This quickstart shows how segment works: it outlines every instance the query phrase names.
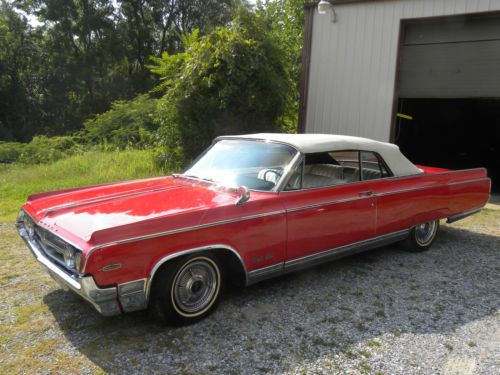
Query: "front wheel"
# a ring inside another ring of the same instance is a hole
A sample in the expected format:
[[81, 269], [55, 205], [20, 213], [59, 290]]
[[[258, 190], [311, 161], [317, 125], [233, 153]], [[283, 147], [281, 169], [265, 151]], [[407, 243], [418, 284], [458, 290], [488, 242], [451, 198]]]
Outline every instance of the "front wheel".
[[431, 246], [434, 241], [439, 228], [439, 220], [435, 220], [414, 226], [410, 232], [409, 236], [405, 243], [406, 247], [409, 251], [416, 252], [420, 252], [428, 250]]
[[181, 325], [190, 324], [202, 319], [214, 310], [219, 300], [222, 282], [221, 270], [218, 262], [215, 258], [205, 255], [193, 255], [168, 264], [159, 271], [154, 281], [151, 307], [154, 314], [164, 322], [175, 325]]

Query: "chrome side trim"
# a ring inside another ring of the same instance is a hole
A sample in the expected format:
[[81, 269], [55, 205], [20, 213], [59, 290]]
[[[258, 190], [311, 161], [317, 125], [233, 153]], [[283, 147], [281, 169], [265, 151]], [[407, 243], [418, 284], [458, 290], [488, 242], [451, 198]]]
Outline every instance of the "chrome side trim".
[[441, 187], [448, 186], [452, 186], [482, 181], [486, 179], [487, 178], [481, 178], [479, 179], [467, 180], [455, 182], [432, 185], [423, 187], [406, 189], [377, 194], [373, 196], [383, 196], [414, 191], [424, 190], [428, 189]]
[[320, 252], [285, 262], [284, 269], [289, 272], [311, 266], [316, 264], [361, 252], [398, 241], [404, 239], [408, 236], [410, 230], [408, 229], [403, 230], [383, 235], [365, 240]]
[[[300, 211], [307, 209], [319, 207], [352, 201], [363, 199], [380, 197], [390, 195], [401, 193], [437, 188], [445, 186], [451, 186], [482, 181], [486, 179], [483, 178], [479, 179], [469, 180], [443, 184], [439, 184], [417, 188], [405, 189], [383, 193], [375, 194], [369, 196], [355, 197], [337, 200], [325, 202], [304, 206], [288, 209], [285, 211], [290, 212]], [[342, 186], [340, 185], [334, 185], [337, 186]]]
[[375, 197], [375, 195], [371, 195], [369, 196], [355, 197], [337, 200], [319, 203], [306, 206], [303, 206], [295, 208], [288, 209], [285, 211], [289, 212], [293, 212], [300, 211], [312, 208], [320, 207], [324, 206], [331, 205], [348, 202], [353, 201], [366, 199]]
[[483, 207], [479, 207], [481, 208], [478, 208], [461, 213], [448, 217], [446, 222], [449, 224], [458, 221], [467, 217], [475, 214], [479, 212], [480, 212]]
[[248, 273], [248, 280], [247, 285], [249, 285], [278, 276], [293, 272], [319, 264], [352, 255], [396, 242], [404, 239], [408, 236], [410, 229], [403, 230], [391, 233], [335, 248], [316, 253], [303, 257], [280, 263], [270, 266], [254, 270]]
[[284, 262], [280, 262], [280, 263], [265, 267], [261, 268], [248, 272], [247, 285], [251, 285], [256, 283], [279, 275], [283, 273], [284, 269]]
[[94, 251], [107, 247], [131, 242], [176, 234], [190, 231], [199, 229], [203, 229], [215, 226], [233, 223], [243, 221], [250, 220], [258, 218], [282, 214], [286, 212], [285, 210], [279, 210], [266, 213], [247, 216], [238, 218], [215, 222], [189, 227], [178, 229], [162, 232], [141, 236], [133, 237], [121, 240], [111, 242], [99, 245], [89, 249], [85, 258], [85, 261], [81, 272], [84, 273], [86, 268], [88, 259]]
[[147, 279], [145, 294], [146, 301], [150, 301], [149, 300], [151, 289], [152, 282], [156, 273], [161, 266], [166, 262], [175, 258], [186, 255], [198, 252], [217, 249], [222, 249], [231, 251], [239, 260], [243, 268], [245, 275], [245, 285], [249, 284], [248, 283], [248, 272], [241, 256], [234, 248], [228, 245], [222, 244], [214, 244], [205, 246], [194, 248], [189, 249], [173, 253], [166, 256], [157, 261], [151, 270]]

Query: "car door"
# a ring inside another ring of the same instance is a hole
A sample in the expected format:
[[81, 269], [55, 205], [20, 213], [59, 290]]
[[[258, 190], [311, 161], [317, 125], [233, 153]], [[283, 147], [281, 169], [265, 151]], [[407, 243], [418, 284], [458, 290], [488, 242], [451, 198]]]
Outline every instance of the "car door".
[[[302, 163], [292, 176], [285, 190], [280, 194], [286, 210], [287, 226], [287, 240], [286, 261], [288, 262], [311, 256], [324, 251], [338, 248], [373, 237], [375, 233], [376, 217], [375, 199], [372, 195], [370, 181], [364, 182], [360, 180], [360, 164], [358, 151], [344, 151], [327, 153], [336, 163], [328, 159], [325, 154], [319, 155], [306, 155]], [[300, 184], [294, 180], [301, 179]]]
[[[412, 191], [411, 186], [415, 186], [415, 180], [421, 179], [421, 176], [412, 176], [405, 178], [387, 178], [392, 176], [391, 172], [384, 161], [381, 156], [373, 152], [361, 151], [362, 175], [364, 181], [371, 180], [371, 190], [376, 198], [377, 215], [376, 222], [376, 236], [378, 237], [395, 233], [407, 229], [411, 226], [412, 219], [417, 212], [418, 208], [432, 206], [436, 200], [429, 196], [423, 191], [416, 193]], [[427, 209], [431, 211], [432, 207]]]

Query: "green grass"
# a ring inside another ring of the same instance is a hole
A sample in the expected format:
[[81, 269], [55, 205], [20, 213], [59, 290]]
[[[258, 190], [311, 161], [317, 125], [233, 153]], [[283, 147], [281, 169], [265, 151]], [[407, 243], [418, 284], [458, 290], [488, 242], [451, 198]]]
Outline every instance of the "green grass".
[[13, 164], [7, 165], [0, 165], [0, 222], [10, 221], [14, 220], [20, 207], [30, 194], [46, 191], [118, 181], [155, 176], [162, 174], [154, 165], [152, 152], [143, 150], [128, 150], [119, 152], [113, 152], [93, 151], [63, 159], [50, 164], [32, 165]]
[[364, 357], [366, 358], [370, 358], [372, 356], [371, 353], [365, 350], [358, 350], [358, 354], [359, 354]]
[[381, 343], [377, 340], [373, 339], [366, 342], [367, 346], [373, 348], [377, 347], [381, 347]]
[[[53, 338], [46, 338], [46, 333], [58, 325], [54, 313], [49, 308], [47, 295], [58, 289], [57, 285], [51, 282], [46, 274], [30, 256], [11, 223], [15, 218], [20, 207], [26, 200], [29, 195], [39, 192], [161, 175], [163, 173], [155, 168], [152, 151], [129, 150], [118, 152], [93, 151], [69, 157], [49, 164], [35, 165], [12, 164], [8, 165], [0, 163], [0, 297], [8, 301], [8, 308], [0, 310], [0, 344], [3, 349], [0, 354], [0, 361], [3, 367], [0, 373], [17, 373], [42, 369], [49, 373], [61, 373], [69, 368], [78, 369], [84, 368], [93, 373], [104, 373], [102, 369], [87, 358], [87, 355], [105, 360], [97, 355], [102, 349], [96, 348], [94, 354], [90, 342], [85, 347], [86, 353], [74, 356], [58, 350], [66, 344], [65, 336], [60, 334]], [[102, 331], [109, 322], [94, 316], [93, 321], [82, 329]], [[59, 314], [63, 314], [67, 306], [61, 305], [57, 307]], [[41, 293], [39, 289], [42, 284], [48, 289]], [[120, 320], [116, 320], [113, 324], [120, 324]], [[71, 324], [71, 321], [58, 324]], [[14, 357], [6, 353], [15, 353]], [[132, 346], [137, 349], [137, 342]]]

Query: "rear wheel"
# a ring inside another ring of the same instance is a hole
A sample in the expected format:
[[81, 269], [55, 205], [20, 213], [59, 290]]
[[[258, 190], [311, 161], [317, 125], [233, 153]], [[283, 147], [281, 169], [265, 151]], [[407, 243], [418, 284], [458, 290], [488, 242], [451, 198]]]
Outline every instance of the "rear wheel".
[[222, 282], [221, 270], [217, 259], [208, 255], [193, 255], [168, 264], [159, 271], [154, 280], [151, 305], [152, 311], [161, 321], [175, 325], [181, 325], [193, 323], [209, 315], [215, 308], [219, 300]]
[[428, 250], [431, 246], [434, 241], [439, 228], [439, 220], [433, 220], [413, 227], [408, 238], [405, 243], [406, 247], [409, 251], [416, 252], [420, 252]]

